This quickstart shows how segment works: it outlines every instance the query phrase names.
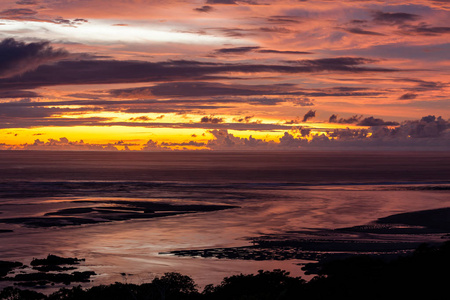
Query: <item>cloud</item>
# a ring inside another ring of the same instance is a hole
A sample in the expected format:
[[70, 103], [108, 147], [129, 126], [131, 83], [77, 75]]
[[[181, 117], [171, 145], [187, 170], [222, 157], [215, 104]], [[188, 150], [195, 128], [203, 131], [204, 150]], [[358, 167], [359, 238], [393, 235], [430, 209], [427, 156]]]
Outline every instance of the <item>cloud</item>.
[[267, 21], [272, 23], [287, 24], [295, 24], [300, 23], [300, 21], [297, 17], [284, 15], [277, 15], [267, 18]]
[[199, 8], [194, 8], [195, 11], [202, 12], [206, 13], [212, 11], [214, 8], [211, 6], [205, 5]]
[[260, 26], [259, 31], [263, 32], [276, 33], [285, 34], [290, 33], [293, 31], [285, 27], [273, 26], [271, 27], [261, 27]]
[[352, 28], [348, 28], [344, 29], [346, 31], [354, 34], [367, 35], [381, 36], [385, 36], [385, 34], [380, 33], [372, 31], [366, 30], [359, 28], [355, 28], [356, 27]]
[[314, 118], [316, 114], [316, 111], [310, 110], [304, 115], [302, 122], [306, 122], [310, 119]]
[[393, 13], [377, 11], [373, 13], [373, 21], [377, 23], [392, 25], [397, 25], [402, 24], [406, 22], [413, 21], [420, 19], [420, 16], [415, 14], [405, 13]]
[[161, 146], [157, 141], [154, 141], [150, 139], [150, 140], [147, 141], [141, 149], [141, 151], [165, 151], [170, 150], [170, 148]]
[[206, 145], [209, 149], [216, 150], [237, 150], [269, 148], [269, 149], [273, 147], [275, 143], [259, 139], [253, 138], [251, 134], [248, 138], [243, 138], [237, 137], [230, 133], [226, 130], [210, 130], [209, 133], [213, 135], [213, 139], [208, 141]]
[[304, 107], [309, 106], [314, 106], [314, 99], [311, 99], [307, 97], [297, 97], [295, 98], [284, 98], [284, 100], [288, 102], [292, 102], [295, 106], [300, 106]]
[[206, 3], [207, 4], [224, 4], [233, 5], [238, 4], [233, 0], [207, 0]]
[[262, 49], [257, 51], [257, 52], [261, 53], [265, 53], [282, 54], [291, 54], [295, 55], [300, 54], [300, 55], [307, 54], [313, 54], [313, 52], [297, 51], [292, 51], [286, 50], [288, 51], [279, 50], [265, 49]]
[[69, 141], [66, 137], [62, 137], [58, 140], [49, 138], [47, 142], [37, 139], [31, 144], [25, 144], [18, 146], [10, 146], [10, 148], [18, 150], [33, 150], [72, 151], [118, 151], [117, 144], [94, 144], [86, 143], [82, 140], [78, 141]]
[[[309, 149], [334, 150], [339, 149], [380, 150], [450, 150], [450, 121], [433, 115], [429, 115], [417, 120], [404, 121], [400, 125], [387, 127], [383, 126], [370, 127], [366, 129], [329, 129], [327, 135], [314, 133], [313, 128], [303, 127], [291, 127], [290, 131], [283, 133], [278, 142], [255, 138], [251, 135], [247, 137], [238, 137], [228, 132], [229, 128], [208, 129], [213, 138], [205, 142], [194, 141], [180, 142], [159, 142], [152, 140], [147, 141], [142, 147], [142, 151], [166, 151], [178, 147], [198, 148], [216, 150], [280, 150]], [[50, 139], [46, 142], [37, 140], [32, 144], [26, 144], [15, 146], [2, 144], [0, 149], [52, 150], [116, 150], [121, 147], [126, 151], [128, 145], [137, 145], [127, 143], [120, 140], [114, 143], [102, 144], [91, 144], [80, 141], [72, 142], [65, 138], [61, 138], [58, 140]]]
[[296, 138], [292, 135], [287, 132], [284, 132], [284, 134], [279, 140], [279, 144], [280, 148], [297, 148], [302, 147], [308, 145], [308, 140], [303, 138]]
[[280, 138], [279, 146], [287, 148], [320, 149], [351, 149], [368, 150], [372, 151], [377, 150], [438, 150], [450, 149], [450, 121], [431, 115], [418, 120], [406, 121], [397, 126], [390, 128], [382, 126], [365, 129], [334, 129], [326, 136], [322, 134], [307, 138], [301, 137], [296, 137], [292, 134], [285, 132], [283, 137]]
[[233, 118], [233, 121], [240, 123], [249, 123], [250, 121], [254, 116], [244, 116], [246, 117]]
[[434, 27], [424, 23], [415, 26], [411, 25], [407, 25], [401, 26], [401, 29], [403, 33], [408, 34], [413, 34], [427, 36], [433, 36], [445, 34], [449, 34], [450, 32], [450, 27]]
[[190, 141], [188, 142], [177, 143], [163, 142], [162, 141], [161, 146], [170, 147], [179, 146], [184, 147], [188, 146], [199, 147], [203, 147], [207, 144], [203, 142]]
[[207, 123], [216, 124], [221, 123], [223, 122], [223, 118], [220, 118], [211, 116], [207, 117], [209, 116], [205, 116], [201, 118], [200, 123]]
[[152, 119], [147, 116], [141, 116], [137, 117], [128, 119], [131, 121], [135, 121], [142, 122], [151, 121]]
[[[66, 56], [66, 51], [55, 51], [48, 47], [48, 43], [32, 43], [31, 46], [44, 45], [45, 50], [42, 58], [38, 55], [34, 60], [33, 67], [25, 65], [20, 69], [9, 60], [3, 59], [5, 72], [9, 70], [9, 76], [27, 71], [20, 76], [0, 79], [0, 89], [26, 89], [52, 85], [126, 83], [194, 80], [217, 74], [225, 74], [237, 72], [254, 74], [268, 72], [286, 74], [328, 72], [348, 72], [352, 73], [373, 72], [396, 72], [396, 69], [368, 67], [362, 65], [376, 62], [376, 60], [359, 57], [342, 57], [311, 60], [289, 61], [284, 64], [251, 64], [239, 63], [233, 64], [178, 60], [152, 63], [143, 61], [87, 60], [63, 60], [50, 64], [40, 65], [34, 71], [28, 71], [42, 63], [60, 59]], [[12, 45], [17, 45], [14, 39]], [[11, 41], [3, 42], [8, 45]]]
[[37, 0], [20, 0], [15, 2], [17, 3], [15, 4], [22, 5], [35, 5], [39, 3]]
[[248, 47], [243, 47], [225, 48], [217, 49], [216, 48], [215, 53], [220, 54], [245, 54], [249, 52], [260, 48], [261, 47], [253, 46], [246, 46]]
[[156, 85], [152, 87], [147, 87], [111, 90], [110, 92], [114, 97], [136, 98], [160, 96], [187, 97], [200, 97], [221, 96], [234, 95], [238, 96], [265, 95], [273, 95], [287, 93], [294, 88], [290, 85], [253, 85], [231, 84], [226, 84], [215, 82], [175, 82], [171, 83], [164, 83]]
[[328, 121], [330, 123], [350, 124], [354, 124], [358, 122], [359, 122], [362, 117], [362, 115], [358, 116], [359, 115], [355, 115], [346, 119], [344, 118], [339, 118], [338, 120], [338, 116], [336, 114], [332, 114], [334, 115], [331, 115]]
[[414, 93], [406, 93], [404, 94], [397, 99], [401, 100], [409, 100], [416, 99], [418, 95]]
[[347, 97], [376, 96], [382, 94], [382, 92], [363, 91], [363, 88], [339, 87], [312, 90], [302, 89], [293, 84], [277, 84], [255, 85], [233, 84], [226, 84], [214, 82], [193, 81], [195, 82], [173, 82], [158, 84], [152, 86], [109, 90], [112, 96], [120, 98], [137, 99], [161, 97], [197, 97], [230, 96], [265, 96], [260, 98], [235, 98], [229, 98], [225, 100], [222, 98], [211, 98], [199, 101], [189, 100], [189, 102], [208, 103], [234, 103], [245, 102], [257, 105], [273, 105], [282, 102], [292, 102], [296, 105], [303, 106], [310, 106], [314, 105], [314, 100], [308, 97]]
[[15, 90], [11, 91], [5, 90], [7, 91], [0, 91], [0, 98], [29, 98], [40, 97], [41, 95], [35, 92], [31, 91]]
[[361, 126], [395, 126], [400, 124], [398, 122], [390, 121], [385, 121], [381, 119], [372, 117], [367, 117], [359, 122], [358, 125]]
[[0, 128], [21, 128], [44, 127], [62, 127], [85, 126], [104, 126], [110, 124], [105, 122], [112, 120], [111, 118], [99, 117], [91, 117], [81, 118], [83, 117], [73, 118], [49, 117], [49, 115], [52, 115], [52, 111], [45, 110], [41, 111], [29, 111], [21, 112], [20, 115], [16, 112], [7, 112], [10, 116], [7, 118], [0, 118]]
[[31, 9], [25, 8], [16, 8], [12, 9], [7, 9], [0, 12], [0, 17], [4, 19], [17, 18], [28, 17], [33, 16], [37, 14], [37, 12]]
[[417, 138], [434, 138], [443, 136], [445, 132], [447, 134], [446, 138], [449, 139], [450, 137], [449, 133], [450, 126], [450, 122], [447, 120], [445, 120], [440, 116], [436, 118], [434, 115], [430, 115], [415, 121], [407, 121], [402, 123], [400, 127], [392, 131], [394, 136]]
[[66, 58], [69, 56], [68, 52], [62, 49], [53, 49], [49, 44], [49, 42], [42, 42], [26, 43], [17, 41], [11, 37], [0, 42], [0, 78], [5, 78], [23, 74], [36, 69], [41, 65], [61, 60]]
[[54, 23], [59, 24], [71, 26], [75, 26], [90, 22], [87, 20], [82, 18], [78, 18], [71, 20], [69, 19], [57, 18], [53, 20]]
[[281, 54], [303, 55], [306, 54], [313, 54], [312, 52], [300, 51], [293, 51], [287, 50], [285, 51], [281, 50], [265, 49], [261, 49], [261, 47], [255, 46], [247, 46], [243, 47], [225, 48], [216, 49], [214, 52], [217, 54], [226, 54], [241, 55], [250, 52], [264, 53]]

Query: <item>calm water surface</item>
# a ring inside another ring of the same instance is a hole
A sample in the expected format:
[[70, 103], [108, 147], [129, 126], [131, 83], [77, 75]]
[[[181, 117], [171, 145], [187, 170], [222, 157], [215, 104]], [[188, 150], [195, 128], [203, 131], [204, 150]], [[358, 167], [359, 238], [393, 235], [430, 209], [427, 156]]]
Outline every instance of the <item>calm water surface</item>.
[[[170, 217], [55, 228], [28, 228], [18, 225], [0, 224], [0, 229], [12, 229], [13, 233], [0, 233], [0, 260], [18, 260], [28, 264], [33, 257], [42, 257], [51, 254], [87, 258], [83, 268], [97, 272], [93, 284], [110, 283], [115, 281], [141, 283], [165, 272], [176, 271], [192, 276], [199, 285], [219, 282], [225, 276], [241, 273], [252, 273], [260, 269], [284, 268], [295, 275], [302, 275], [298, 260], [282, 261], [243, 261], [179, 257], [158, 254], [164, 251], [250, 245], [249, 237], [305, 229], [336, 228], [363, 224], [395, 213], [450, 206], [449, 189], [436, 187], [449, 187], [450, 153], [306, 153], [300, 152], [258, 153], [127, 153], [1, 151], [0, 156], [0, 210], [2, 218], [38, 216], [64, 208], [76, 207], [79, 200], [100, 201], [110, 200], [149, 201], [179, 204], [228, 204], [240, 207], [227, 210], [180, 215]], [[130, 274], [124, 277], [123, 272]]]

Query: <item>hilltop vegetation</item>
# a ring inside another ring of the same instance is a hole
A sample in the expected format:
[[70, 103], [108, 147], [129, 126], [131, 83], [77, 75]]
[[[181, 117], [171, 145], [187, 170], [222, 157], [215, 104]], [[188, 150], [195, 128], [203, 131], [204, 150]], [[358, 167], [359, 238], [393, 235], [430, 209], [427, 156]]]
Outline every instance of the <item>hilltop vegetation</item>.
[[288, 272], [280, 270], [266, 271], [261, 270], [256, 274], [227, 276], [219, 285], [207, 285], [201, 292], [191, 277], [176, 273], [167, 273], [160, 277], [155, 278], [152, 282], [139, 285], [124, 283], [97, 286], [87, 289], [76, 287], [69, 289], [64, 288], [48, 296], [41, 293], [10, 287], [4, 289], [0, 294], [0, 299], [47, 300], [142, 300], [146, 299], [165, 300], [226, 300], [307, 299], [442, 299], [442, 295], [446, 295], [448, 290], [447, 286], [450, 278], [450, 242], [447, 242], [436, 248], [423, 244], [411, 255], [387, 261], [371, 256], [353, 256], [347, 259], [331, 261], [321, 266], [318, 275], [308, 282], [299, 277], [291, 277]]

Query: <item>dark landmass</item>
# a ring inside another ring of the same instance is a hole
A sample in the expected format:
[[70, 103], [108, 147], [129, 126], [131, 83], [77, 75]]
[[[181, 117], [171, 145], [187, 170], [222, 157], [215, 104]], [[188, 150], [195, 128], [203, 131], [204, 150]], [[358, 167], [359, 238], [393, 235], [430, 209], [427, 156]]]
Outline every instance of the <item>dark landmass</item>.
[[138, 285], [118, 282], [110, 285], [95, 286], [86, 290], [79, 286], [69, 289], [63, 288], [50, 295], [46, 295], [32, 291], [24, 290], [12, 287], [7, 287], [0, 292], [0, 299], [47, 300], [142, 300], [146, 299], [163, 300], [241, 300], [256, 299], [260, 300], [335, 299], [359, 300], [364, 299], [376, 300], [411, 299], [445, 299], [448, 294], [448, 283], [450, 279], [450, 241], [435, 247], [424, 244], [418, 247], [413, 253], [390, 260], [384, 260], [377, 257], [365, 255], [356, 255], [345, 259], [335, 260], [326, 263], [319, 269], [319, 275], [307, 282], [300, 277], [291, 277], [289, 272], [280, 270], [266, 271], [260, 270], [257, 274], [237, 275], [224, 278], [219, 285], [208, 285], [200, 292], [196, 284], [190, 277], [177, 273], [167, 273], [160, 277], [155, 278], [151, 282]]
[[[20, 262], [14, 262], [0, 261], [0, 280], [3, 281], [15, 282], [16, 285], [31, 287], [43, 287], [57, 283], [61, 283], [68, 285], [75, 282], [89, 282], [91, 276], [96, 275], [94, 271], [85, 271], [83, 272], [75, 271], [71, 273], [64, 272], [78, 269], [72, 265], [78, 265], [85, 260], [84, 259], [72, 258], [66, 258], [49, 254], [47, 258], [41, 259], [34, 258], [31, 262], [32, 270], [25, 266]], [[11, 276], [5, 277], [20, 266], [23, 272]], [[40, 272], [28, 272], [27, 271], [36, 270]]]
[[19, 281], [18, 285], [25, 286], [44, 286], [50, 284], [58, 283], [62, 283], [68, 285], [74, 282], [89, 282], [91, 276], [96, 275], [96, 273], [92, 271], [86, 271], [82, 272], [76, 271], [70, 274], [62, 273], [46, 273], [42, 272], [36, 273], [32, 273], [18, 274], [13, 277], [9, 278], [4, 278], [4, 280], [11, 281]]
[[30, 265], [35, 266], [52, 266], [67, 265], [71, 265], [78, 264], [83, 261], [85, 261], [84, 259], [72, 258], [66, 258], [50, 254], [46, 257], [48, 258], [41, 259], [33, 258], [33, 259], [30, 264]]
[[348, 257], [358, 254], [367, 254], [387, 259], [392, 259], [402, 254], [411, 252], [424, 242], [435, 245], [440, 244], [442, 240], [450, 238], [450, 208], [435, 209], [397, 214], [382, 218], [365, 225], [344, 228], [307, 231], [293, 231], [285, 233], [262, 236], [252, 239], [253, 246], [170, 251], [162, 254], [170, 254], [180, 256], [187, 256], [208, 258], [208, 257], [232, 259], [253, 260], [281, 260], [298, 259], [315, 261], [302, 266], [306, 274], [317, 274], [322, 264], [335, 259]]
[[450, 232], [450, 208], [440, 208], [442, 209], [427, 210], [405, 213], [397, 214], [393, 215], [383, 218], [378, 219], [377, 222], [379, 224], [403, 224], [413, 226], [422, 226], [430, 230], [437, 230], [437, 232]]
[[13, 230], [8, 230], [0, 229], [0, 233], [6, 233], [13, 232]]
[[63, 267], [60, 265], [77, 265], [81, 262], [85, 261], [84, 259], [59, 257], [59, 256], [48, 254], [47, 258], [41, 259], [34, 258], [30, 264], [34, 270], [37, 270], [41, 272], [60, 272], [65, 271], [74, 270], [77, 268], [71, 266], [67, 267]]
[[76, 207], [58, 210], [54, 212], [50, 212], [41, 217], [1, 218], [0, 223], [15, 224], [20, 224], [29, 227], [58, 227], [80, 225], [119, 221], [123, 221], [137, 219], [149, 219], [159, 217], [164, 217], [182, 214], [214, 211], [235, 208], [238, 206], [224, 205], [176, 205], [165, 203], [160, 203], [141, 201], [114, 201], [73, 201], [77, 204], [86, 204], [91, 206]]
[[0, 278], [5, 276], [14, 269], [20, 267], [24, 265], [20, 262], [16, 262], [0, 261]]

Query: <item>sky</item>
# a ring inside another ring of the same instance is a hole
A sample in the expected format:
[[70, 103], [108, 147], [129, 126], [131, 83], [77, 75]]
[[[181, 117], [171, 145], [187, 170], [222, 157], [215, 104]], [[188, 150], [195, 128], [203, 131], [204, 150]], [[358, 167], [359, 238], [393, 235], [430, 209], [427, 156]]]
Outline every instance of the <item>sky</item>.
[[339, 1], [292, 0], [165, 0], [3, 0], [0, 4], [0, 149], [53, 150], [132, 150], [155, 151], [190, 150], [296, 150], [306, 149], [333, 150], [346, 149], [381, 150], [450, 150], [450, 0], [388, 1], [355, 0]]

